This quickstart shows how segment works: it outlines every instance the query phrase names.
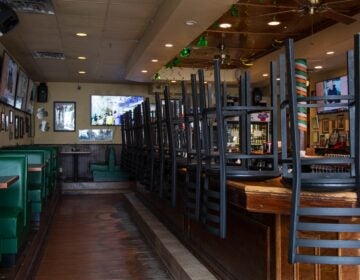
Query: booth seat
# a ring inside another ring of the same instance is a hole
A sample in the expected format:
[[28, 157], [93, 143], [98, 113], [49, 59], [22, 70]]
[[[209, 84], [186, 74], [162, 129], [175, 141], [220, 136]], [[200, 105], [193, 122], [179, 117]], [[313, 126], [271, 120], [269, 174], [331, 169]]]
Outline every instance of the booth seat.
[[[40, 172], [27, 172], [28, 186], [28, 197], [32, 204], [31, 212], [32, 214], [31, 219], [34, 224], [40, 222], [40, 215], [42, 211], [46, 198], [47, 191], [46, 191], [48, 180], [48, 171], [46, 168]], [[34, 164], [46, 164], [45, 152], [40, 150], [0, 150], [0, 155], [12, 156], [13, 155], [19, 155], [26, 156], [29, 165]]]
[[2, 262], [6, 262], [6, 265], [15, 265], [16, 256], [24, 245], [30, 228], [30, 213], [31, 205], [27, 195], [27, 157], [24, 155], [0, 155], [0, 176], [11, 176], [16, 175], [20, 178], [7, 189], [0, 189], [0, 234], [2, 258]]
[[108, 160], [107, 162], [103, 164], [99, 163], [90, 163], [90, 171], [92, 174], [93, 179], [95, 182], [112, 181], [124, 181], [128, 180], [128, 174], [125, 172], [121, 170], [120, 165], [116, 165], [116, 158], [115, 151], [113, 147], [109, 148], [108, 156]]

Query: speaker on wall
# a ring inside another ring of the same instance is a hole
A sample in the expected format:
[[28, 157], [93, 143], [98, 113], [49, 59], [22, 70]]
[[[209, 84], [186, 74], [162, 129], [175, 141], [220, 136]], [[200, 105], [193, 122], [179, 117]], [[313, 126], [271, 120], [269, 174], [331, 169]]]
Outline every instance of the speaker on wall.
[[13, 10], [6, 4], [2, 2], [0, 2], [0, 31], [1, 35], [2, 35], [12, 30], [19, 22], [18, 16], [17, 15], [14, 10]]
[[46, 84], [47, 83], [40, 83], [40, 85], [38, 85], [37, 90], [37, 102], [47, 102], [48, 94], [48, 88]]

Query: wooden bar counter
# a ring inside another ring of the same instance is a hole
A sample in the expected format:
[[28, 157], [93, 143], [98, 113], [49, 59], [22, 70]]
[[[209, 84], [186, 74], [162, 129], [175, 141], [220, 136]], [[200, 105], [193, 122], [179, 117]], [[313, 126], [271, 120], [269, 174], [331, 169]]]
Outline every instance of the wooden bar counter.
[[[176, 208], [172, 208], [166, 201], [160, 200], [158, 196], [145, 190], [141, 184], [137, 183], [137, 194], [143, 201], [202, 261], [222, 279], [254, 280], [261, 279], [291, 280], [296, 279], [306, 280], [317, 279], [331, 280], [336, 279], [347, 280], [360, 279], [360, 266], [346, 266], [299, 264], [292, 265], [287, 262], [288, 255], [291, 189], [287, 188], [281, 183], [280, 178], [260, 182], [228, 181], [228, 206], [227, 235], [226, 239], [221, 239], [208, 233], [201, 224], [188, 218], [182, 213], [183, 205], [183, 189], [181, 185], [178, 186], [178, 196]], [[300, 201], [304, 205], [335, 207], [353, 207], [357, 201], [356, 193], [350, 192], [325, 192], [321, 193], [309, 192], [304, 192]], [[184, 181], [179, 173], [179, 184]], [[359, 220], [351, 219], [351, 221], [358, 224]], [[360, 240], [360, 233], [355, 236]]]

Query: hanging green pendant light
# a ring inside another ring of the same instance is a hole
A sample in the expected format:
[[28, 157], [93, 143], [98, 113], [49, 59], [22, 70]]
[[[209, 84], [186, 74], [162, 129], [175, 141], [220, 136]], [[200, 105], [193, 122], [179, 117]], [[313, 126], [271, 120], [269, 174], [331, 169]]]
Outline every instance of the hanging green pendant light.
[[206, 47], [208, 46], [208, 42], [205, 36], [203, 35], [202, 34], [199, 38], [198, 43], [197, 41], [197, 46], [200, 47]]
[[184, 57], [182, 58], [190, 56], [191, 50], [191, 49], [187, 47], [183, 49], [180, 53], [180, 57]]

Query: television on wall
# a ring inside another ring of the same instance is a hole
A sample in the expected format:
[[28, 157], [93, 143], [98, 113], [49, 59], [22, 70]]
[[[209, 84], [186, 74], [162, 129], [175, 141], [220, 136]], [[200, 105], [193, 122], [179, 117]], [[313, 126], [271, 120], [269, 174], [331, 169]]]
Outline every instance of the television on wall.
[[[348, 95], [348, 81], [347, 76], [341, 76], [316, 83], [316, 96], [333, 96], [337, 95], [346, 96]], [[348, 100], [328, 100], [326, 101], [318, 101], [320, 105], [317, 109], [317, 113], [329, 113], [336, 112], [348, 109], [344, 104], [348, 104]], [[333, 103], [332, 106], [321, 106], [321, 104], [325, 104], [324, 102], [328, 103]], [[336, 106], [336, 104], [343, 104], [340, 106]]]
[[9, 105], [14, 106], [15, 104], [15, 95], [17, 76], [18, 67], [16, 63], [9, 55], [5, 50], [3, 53], [3, 59], [1, 75], [0, 92], [0, 101], [1, 101]]
[[103, 125], [107, 126], [112, 125], [121, 125], [121, 115], [127, 111], [132, 110], [138, 105], [142, 103], [144, 99], [142, 96], [115, 96], [95, 95], [91, 95], [91, 125]]

